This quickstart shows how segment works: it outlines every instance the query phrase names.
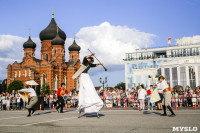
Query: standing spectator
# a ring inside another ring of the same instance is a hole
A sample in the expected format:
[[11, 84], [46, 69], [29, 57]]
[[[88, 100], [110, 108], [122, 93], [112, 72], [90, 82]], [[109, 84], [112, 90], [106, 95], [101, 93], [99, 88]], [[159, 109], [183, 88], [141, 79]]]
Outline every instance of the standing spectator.
[[117, 99], [118, 107], [121, 106], [121, 97], [119, 92], [118, 92], [116, 97]]
[[[158, 110], [162, 110], [162, 104], [163, 96], [162, 92], [161, 94], [162, 90], [159, 86], [157, 89], [160, 97], [160, 99], [157, 103], [157, 106]], [[154, 85], [157, 86], [157, 85], [158, 84]]]
[[190, 87], [187, 85], [185, 88], [185, 93], [186, 91], [187, 95]]
[[[147, 89], [147, 94], [148, 96], [147, 95], [148, 106], [148, 110], [150, 110], [150, 98], [153, 91], [153, 85], [150, 85], [150, 89], [148, 91]], [[155, 103], [151, 103], [151, 109], [152, 111]]]
[[196, 92], [197, 98], [197, 106], [200, 106], [200, 90], [199, 85], [196, 89], [195, 94]]
[[50, 94], [49, 97], [49, 108], [51, 109], [53, 101], [53, 94]]
[[183, 91], [181, 91], [179, 97], [179, 101], [180, 107], [182, 107], [183, 99]]
[[193, 94], [193, 91], [191, 87], [189, 89], [190, 94]]
[[16, 110], [16, 103], [17, 105], [16, 97], [13, 97], [12, 100], [12, 109], [15, 110]]
[[4, 110], [6, 111], [6, 107], [7, 101], [5, 96], [2, 101], [3, 109]]
[[174, 94], [175, 102], [175, 106], [178, 107], [178, 101], [179, 97], [178, 99], [178, 93], [176, 91]]
[[174, 92], [172, 92], [171, 105], [174, 106], [175, 106], [175, 101]]
[[194, 107], [197, 101], [197, 94], [196, 96], [195, 92], [193, 92], [192, 97], [192, 103], [193, 107]]
[[12, 90], [12, 94], [11, 92], [12, 97], [15, 97], [16, 93], [15, 94], [15, 90]]
[[189, 90], [188, 93], [186, 97], [187, 97], [187, 106], [191, 105], [192, 107], [192, 102], [191, 99], [192, 95]]
[[21, 108], [20, 107], [20, 103], [21, 99], [18, 93], [17, 96], [17, 109], [20, 110]]
[[140, 110], [144, 110], [145, 108], [145, 104], [144, 103], [145, 97], [147, 94], [148, 93], [144, 90], [142, 85], [139, 86], [138, 95], [138, 99], [140, 102]]
[[6, 110], [9, 111], [10, 109], [10, 103], [11, 99], [10, 94], [7, 94], [6, 99], [7, 100], [6, 103]]
[[0, 109], [2, 112], [2, 97], [3, 95], [1, 93], [0, 98]]

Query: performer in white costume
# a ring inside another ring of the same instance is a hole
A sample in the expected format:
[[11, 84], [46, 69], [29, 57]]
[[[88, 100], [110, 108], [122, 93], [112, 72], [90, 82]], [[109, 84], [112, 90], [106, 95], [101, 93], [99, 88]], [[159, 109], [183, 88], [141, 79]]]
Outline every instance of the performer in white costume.
[[28, 92], [31, 98], [29, 104], [25, 107], [28, 109], [28, 113], [27, 117], [30, 117], [31, 116], [31, 112], [32, 110], [32, 114], [36, 111], [33, 106], [37, 103], [38, 99], [37, 95], [36, 94], [35, 90], [28, 85], [27, 88], [28, 89], [22, 89], [18, 91], [23, 92]]
[[173, 111], [170, 105], [171, 98], [172, 96], [171, 92], [167, 83], [164, 79], [165, 79], [163, 75], [160, 75], [158, 78], [158, 79], [160, 82], [159, 84], [158, 82], [157, 88], [159, 92], [163, 94], [164, 98], [163, 97], [162, 103], [164, 114], [161, 114], [161, 116], [167, 116], [166, 110], [166, 106], [168, 108], [171, 113], [172, 114], [168, 116], [171, 117], [172, 117], [176, 116]]
[[98, 115], [99, 110], [103, 107], [103, 102], [98, 95], [91, 80], [89, 74], [88, 76], [88, 71], [90, 68], [91, 67], [95, 67], [100, 65], [104, 65], [101, 63], [97, 64], [93, 64], [94, 60], [94, 58], [92, 56], [96, 55], [94, 53], [88, 56], [84, 57], [82, 64], [87, 67], [82, 72], [79, 77], [80, 86], [79, 91], [79, 106], [78, 110], [79, 112], [79, 116], [80, 118], [80, 114], [83, 110], [86, 113], [97, 113], [98, 119], [99, 117], [99, 113]]

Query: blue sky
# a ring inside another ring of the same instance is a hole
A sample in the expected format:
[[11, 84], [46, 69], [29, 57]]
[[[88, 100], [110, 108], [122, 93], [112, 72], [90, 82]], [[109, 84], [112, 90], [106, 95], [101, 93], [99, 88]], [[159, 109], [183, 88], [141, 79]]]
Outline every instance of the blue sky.
[[[73, 38], [73, 33], [79, 33], [77, 37], [84, 40], [81, 36], [81, 29], [85, 27], [100, 27], [101, 23], [108, 22], [113, 27], [121, 26], [121, 28], [127, 27], [131, 29], [135, 29], [141, 32], [155, 35], [149, 39], [154, 42], [148, 45], [153, 47], [160, 46], [166, 46], [168, 37], [172, 37], [172, 43], [175, 44], [175, 39], [185, 37], [190, 37], [195, 35], [199, 35], [200, 29], [200, 20], [199, 16], [200, 12], [199, 8], [200, 6], [200, 1], [196, 0], [72, 0], [28, 0], [20, 0], [16, 1], [8, 0], [2, 0], [0, 3], [0, 13], [1, 17], [0, 26], [0, 35], [10, 35], [24, 38], [28, 38], [28, 29], [31, 28], [31, 34], [32, 38], [38, 38], [40, 33], [49, 23], [51, 19], [52, 7], [54, 7], [55, 19], [57, 23], [66, 34], [68, 38]], [[102, 72], [99, 67], [97, 75], [94, 70], [91, 73], [94, 83], [96, 86], [100, 85], [98, 80], [99, 76], [103, 77], [108, 76], [109, 85], [114, 86], [120, 81], [124, 82], [124, 67], [122, 65], [114, 71], [106, 73]], [[6, 69], [4, 68], [11, 62], [4, 62], [0, 60], [1, 64], [0, 75], [2, 72], [5, 76], [0, 76], [0, 80], [1, 79], [5, 78]], [[0, 50], [0, 59], [5, 57], [3, 52], [8, 52], [5, 50]], [[125, 35], [121, 32], [122, 37], [129, 36], [129, 34]], [[115, 65], [109, 68], [111, 69], [115, 69]], [[98, 53], [102, 56], [102, 51]], [[110, 63], [114, 65], [118, 63]], [[142, 48], [142, 45], [138, 46]], [[94, 46], [93, 50], [95, 50]]]

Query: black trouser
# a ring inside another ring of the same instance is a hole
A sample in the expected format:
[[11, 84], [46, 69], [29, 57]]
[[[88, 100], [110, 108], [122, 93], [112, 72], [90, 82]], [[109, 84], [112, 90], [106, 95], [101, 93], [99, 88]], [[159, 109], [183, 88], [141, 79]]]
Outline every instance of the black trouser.
[[65, 104], [64, 105], [64, 101], [63, 97], [59, 96], [58, 97], [58, 101], [56, 102], [60, 105], [56, 108], [58, 109], [61, 108], [60, 112], [63, 112], [63, 107]]

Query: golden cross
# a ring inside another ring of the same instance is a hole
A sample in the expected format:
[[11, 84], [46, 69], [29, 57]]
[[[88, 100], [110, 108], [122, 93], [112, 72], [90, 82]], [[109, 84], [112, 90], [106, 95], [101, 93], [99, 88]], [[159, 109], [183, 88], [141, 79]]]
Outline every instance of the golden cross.
[[52, 18], [54, 18], [54, 7], [52, 7]]

